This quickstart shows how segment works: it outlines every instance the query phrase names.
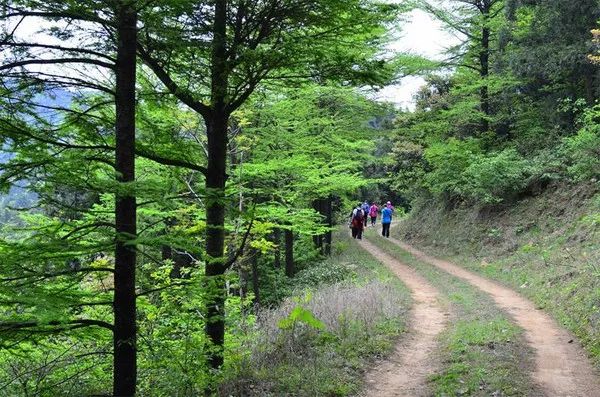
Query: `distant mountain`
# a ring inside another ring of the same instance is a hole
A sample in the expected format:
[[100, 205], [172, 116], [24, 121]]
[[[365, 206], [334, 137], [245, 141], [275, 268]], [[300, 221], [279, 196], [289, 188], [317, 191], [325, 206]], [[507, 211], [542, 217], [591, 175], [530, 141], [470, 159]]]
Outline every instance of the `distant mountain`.
[[[4, 224], [16, 222], [17, 220], [16, 212], [10, 208], [29, 208], [35, 205], [38, 200], [38, 195], [34, 192], [29, 191], [25, 186], [27, 185], [26, 181], [18, 181], [15, 185], [11, 186], [7, 194], [0, 194], [0, 223]], [[48, 93], [39, 95], [35, 97], [34, 101], [41, 106], [62, 107], [68, 107], [73, 99], [73, 94], [65, 90], [54, 90]], [[38, 114], [49, 122], [57, 122], [61, 116], [55, 112], [50, 112], [42, 107], [38, 107]], [[2, 165], [10, 160], [14, 154], [4, 150], [0, 150], [0, 174], [2, 171]], [[5, 150], [7, 145], [4, 145]]]

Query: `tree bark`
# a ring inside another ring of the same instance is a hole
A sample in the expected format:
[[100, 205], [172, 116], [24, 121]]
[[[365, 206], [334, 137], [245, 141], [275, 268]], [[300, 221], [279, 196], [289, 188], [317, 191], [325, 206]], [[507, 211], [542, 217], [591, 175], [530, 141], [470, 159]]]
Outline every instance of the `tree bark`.
[[480, 63], [480, 76], [482, 81], [482, 85], [480, 89], [480, 105], [483, 115], [481, 123], [481, 132], [486, 132], [490, 129], [489, 118], [491, 114], [489, 99], [489, 89], [488, 85], [489, 69], [490, 47], [490, 38], [491, 32], [489, 26], [489, 16], [491, 5], [486, 6], [482, 9], [483, 19], [481, 46], [479, 57]]
[[286, 276], [290, 277], [294, 277], [295, 272], [294, 253], [293, 251], [294, 247], [294, 232], [286, 228], [284, 233], [285, 237], [285, 268]]
[[[136, 361], [136, 303], [135, 286], [136, 256], [135, 246], [126, 243], [136, 237], [136, 199], [134, 193], [121, 190], [116, 193], [115, 210], [116, 237], [115, 250], [114, 298], [114, 332], [113, 336], [114, 352], [114, 375], [113, 396], [126, 397], [135, 396], [137, 370]], [[123, 188], [135, 180], [135, 106], [137, 19], [137, 13], [132, 3], [121, 3], [117, 11], [118, 19], [117, 37], [116, 94], [115, 102], [116, 108], [116, 146], [115, 151], [116, 179]]]
[[[315, 248], [319, 249], [322, 254], [323, 252], [323, 236], [321, 235], [314, 235], [313, 237], [313, 241]], [[317, 199], [313, 200], [312, 205], [314, 210], [321, 215], [323, 215], [323, 200], [321, 199]]]
[[254, 303], [258, 305], [260, 304], [260, 295], [259, 274], [258, 263], [259, 253], [257, 249], [253, 249], [251, 255], [251, 261], [252, 281], [254, 297]]
[[[324, 212], [326, 224], [329, 228], [333, 228], [333, 207], [332, 209], [333, 201], [333, 197], [329, 196], [324, 202], [325, 206], [324, 205], [325, 214]], [[324, 254], [328, 256], [331, 255], [332, 231], [328, 230], [324, 236]]]
[[276, 268], [280, 268], [281, 266], [281, 252], [280, 248], [281, 240], [281, 229], [277, 228], [276, 227], [273, 231], [273, 241], [275, 245], [274, 252], [274, 267]]
[[228, 119], [230, 114], [226, 110], [226, 101], [228, 85], [226, 34], [227, 12], [227, 0], [215, 0], [214, 7], [213, 43], [211, 53], [211, 109], [205, 120], [207, 128], [207, 145], [208, 153], [206, 179], [206, 272], [207, 280], [206, 335], [213, 345], [208, 358], [211, 368], [217, 369], [223, 365], [224, 324], [226, 289], [226, 285], [224, 277], [225, 268], [224, 245], [225, 196]]
[[209, 358], [209, 362], [212, 368], [220, 368], [223, 362], [224, 324], [224, 308], [226, 288], [224, 276], [225, 269], [224, 246], [225, 191], [227, 143], [226, 144], [227, 117], [221, 118], [217, 117], [208, 124], [207, 132], [208, 138], [208, 158], [206, 184], [207, 195], [206, 202], [206, 265], [207, 287], [207, 302], [206, 333], [213, 345]]

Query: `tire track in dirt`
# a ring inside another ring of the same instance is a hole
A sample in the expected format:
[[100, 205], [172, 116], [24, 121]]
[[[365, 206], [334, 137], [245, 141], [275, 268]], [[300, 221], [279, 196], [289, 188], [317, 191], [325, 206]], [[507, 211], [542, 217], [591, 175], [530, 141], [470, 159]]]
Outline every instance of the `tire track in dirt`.
[[420, 260], [430, 264], [454, 276], [462, 279], [490, 295], [496, 304], [510, 314], [517, 324], [524, 329], [526, 339], [535, 351], [535, 362], [534, 379], [542, 388], [549, 397], [600, 397], [600, 378], [590, 363], [583, 349], [576, 343], [572, 343], [574, 339], [570, 333], [562, 328], [547, 314], [537, 309], [533, 303], [512, 290], [497, 283], [475, 274], [450, 262], [435, 258], [401, 241], [390, 237], [391, 241]]
[[367, 388], [362, 394], [366, 396], [389, 397], [395, 396], [416, 397], [431, 395], [428, 390], [427, 377], [436, 372], [437, 366], [431, 354], [437, 346], [437, 337], [445, 327], [448, 321], [448, 309], [442, 307], [439, 300], [439, 292], [424, 278], [418, 274], [415, 270], [383, 252], [373, 244], [363, 240], [359, 242], [362, 247], [387, 267], [410, 289], [413, 302], [409, 324], [409, 331], [405, 337], [396, 347], [391, 356], [384, 360], [372, 370], [366, 374]]

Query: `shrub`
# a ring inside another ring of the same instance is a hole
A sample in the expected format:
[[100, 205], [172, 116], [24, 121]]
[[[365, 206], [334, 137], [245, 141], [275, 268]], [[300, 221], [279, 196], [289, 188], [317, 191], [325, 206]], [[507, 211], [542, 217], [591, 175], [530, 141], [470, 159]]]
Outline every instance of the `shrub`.
[[528, 161], [519, 155], [515, 149], [509, 148], [497, 153], [478, 156], [466, 169], [463, 174], [465, 184], [458, 188], [463, 196], [488, 204], [501, 202], [504, 199], [522, 191], [527, 185], [528, 179], [531, 174], [531, 169]]
[[532, 165], [513, 148], [508, 148], [501, 151], [484, 154], [480, 148], [478, 141], [472, 139], [462, 141], [451, 139], [444, 143], [434, 144], [424, 152], [431, 169], [425, 178], [425, 187], [435, 195], [446, 195], [488, 204], [498, 203], [511, 196], [522, 191], [526, 187], [532, 172]]
[[584, 127], [575, 135], [565, 139], [563, 149], [570, 164], [567, 170], [570, 177], [577, 181], [581, 181], [600, 177], [600, 106], [596, 106], [586, 112], [583, 118]]
[[436, 143], [425, 150], [425, 157], [432, 170], [425, 177], [424, 184], [427, 189], [436, 195], [447, 194], [451, 196], [461, 196], [462, 189], [466, 182], [464, 172], [481, 154], [481, 150], [477, 141], [472, 139], [462, 141], [452, 138], [444, 143]]

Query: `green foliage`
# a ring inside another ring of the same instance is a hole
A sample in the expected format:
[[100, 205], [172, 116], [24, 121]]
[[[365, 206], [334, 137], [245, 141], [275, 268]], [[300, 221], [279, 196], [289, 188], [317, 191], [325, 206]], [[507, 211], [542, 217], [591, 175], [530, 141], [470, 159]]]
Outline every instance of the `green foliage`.
[[600, 106], [595, 106], [585, 112], [582, 118], [582, 122], [583, 128], [575, 135], [564, 139], [564, 149], [566, 156], [570, 161], [568, 169], [569, 175], [573, 178], [578, 181], [588, 180], [592, 178], [600, 178]]
[[484, 156], [479, 156], [465, 169], [464, 174], [465, 185], [460, 188], [461, 194], [471, 199], [488, 204], [501, 202], [505, 198], [520, 192], [526, 187], [530, 173], [528, 161], [518, 154], [515, 149], [510, 148], [497, 153], [490, 153]]
[[[574, 180], [579, 182], [598, 179], [598, 124], [598, 108], [593, 106], [600, 94], [596, 66], [587, 59], [593, 51], [592, 43], [600, 14], [597, 0], [588, 0], [575, 4], [557, 0], [541, 2], [510, 1], [473, 2], [451, 1], [440, 4], [425, 1], [420, 3], [425, 10], [438, 19], [449, 29], [467, 37], [464, 42], [448, 50], [446, 62], [441, 62], [437, 71], [423, 65], [422, 72], [427, 74], [426, 83], [416, 95], [416, 108], [414, 112], [399, 112], [394, 127], [395, 136], [391, 155], [385, 159], [390, 183], [405, 197], [411, 199], [432, 195], [455, 202], [466, 201], [472, 204], [496, 204], [537, 192], [551, 181]], [[489, 43], [482, 38], [489, 33]]]
[[[289, 330], [293, 331], [297, 324], [300, 323], [305, 325], [313, 329], [318, 330], [322, 330], [325, 328], [325, 324], [315, 317], [313, 313], [309, 310], [308, 310], [299, 303], [296, 307], [294, 307], [287, 317], [280, 320], [277, 325], [280, 329], [285, 330]], [[303, 301], [310, 301], [309, 295]]]
[[447, 194], [451, 196], [459, 196], [467, 182], [465, 172], [469, 167], [481, 155], [481, 150], [477, 141], [472, 139], [461, 141], [455, 139], [451, 139], [446, 143], [440, 143], [434, 144], [425, 150], [424, 156], [432, 170], [425, 177], [424, 185], [435, 194]]

